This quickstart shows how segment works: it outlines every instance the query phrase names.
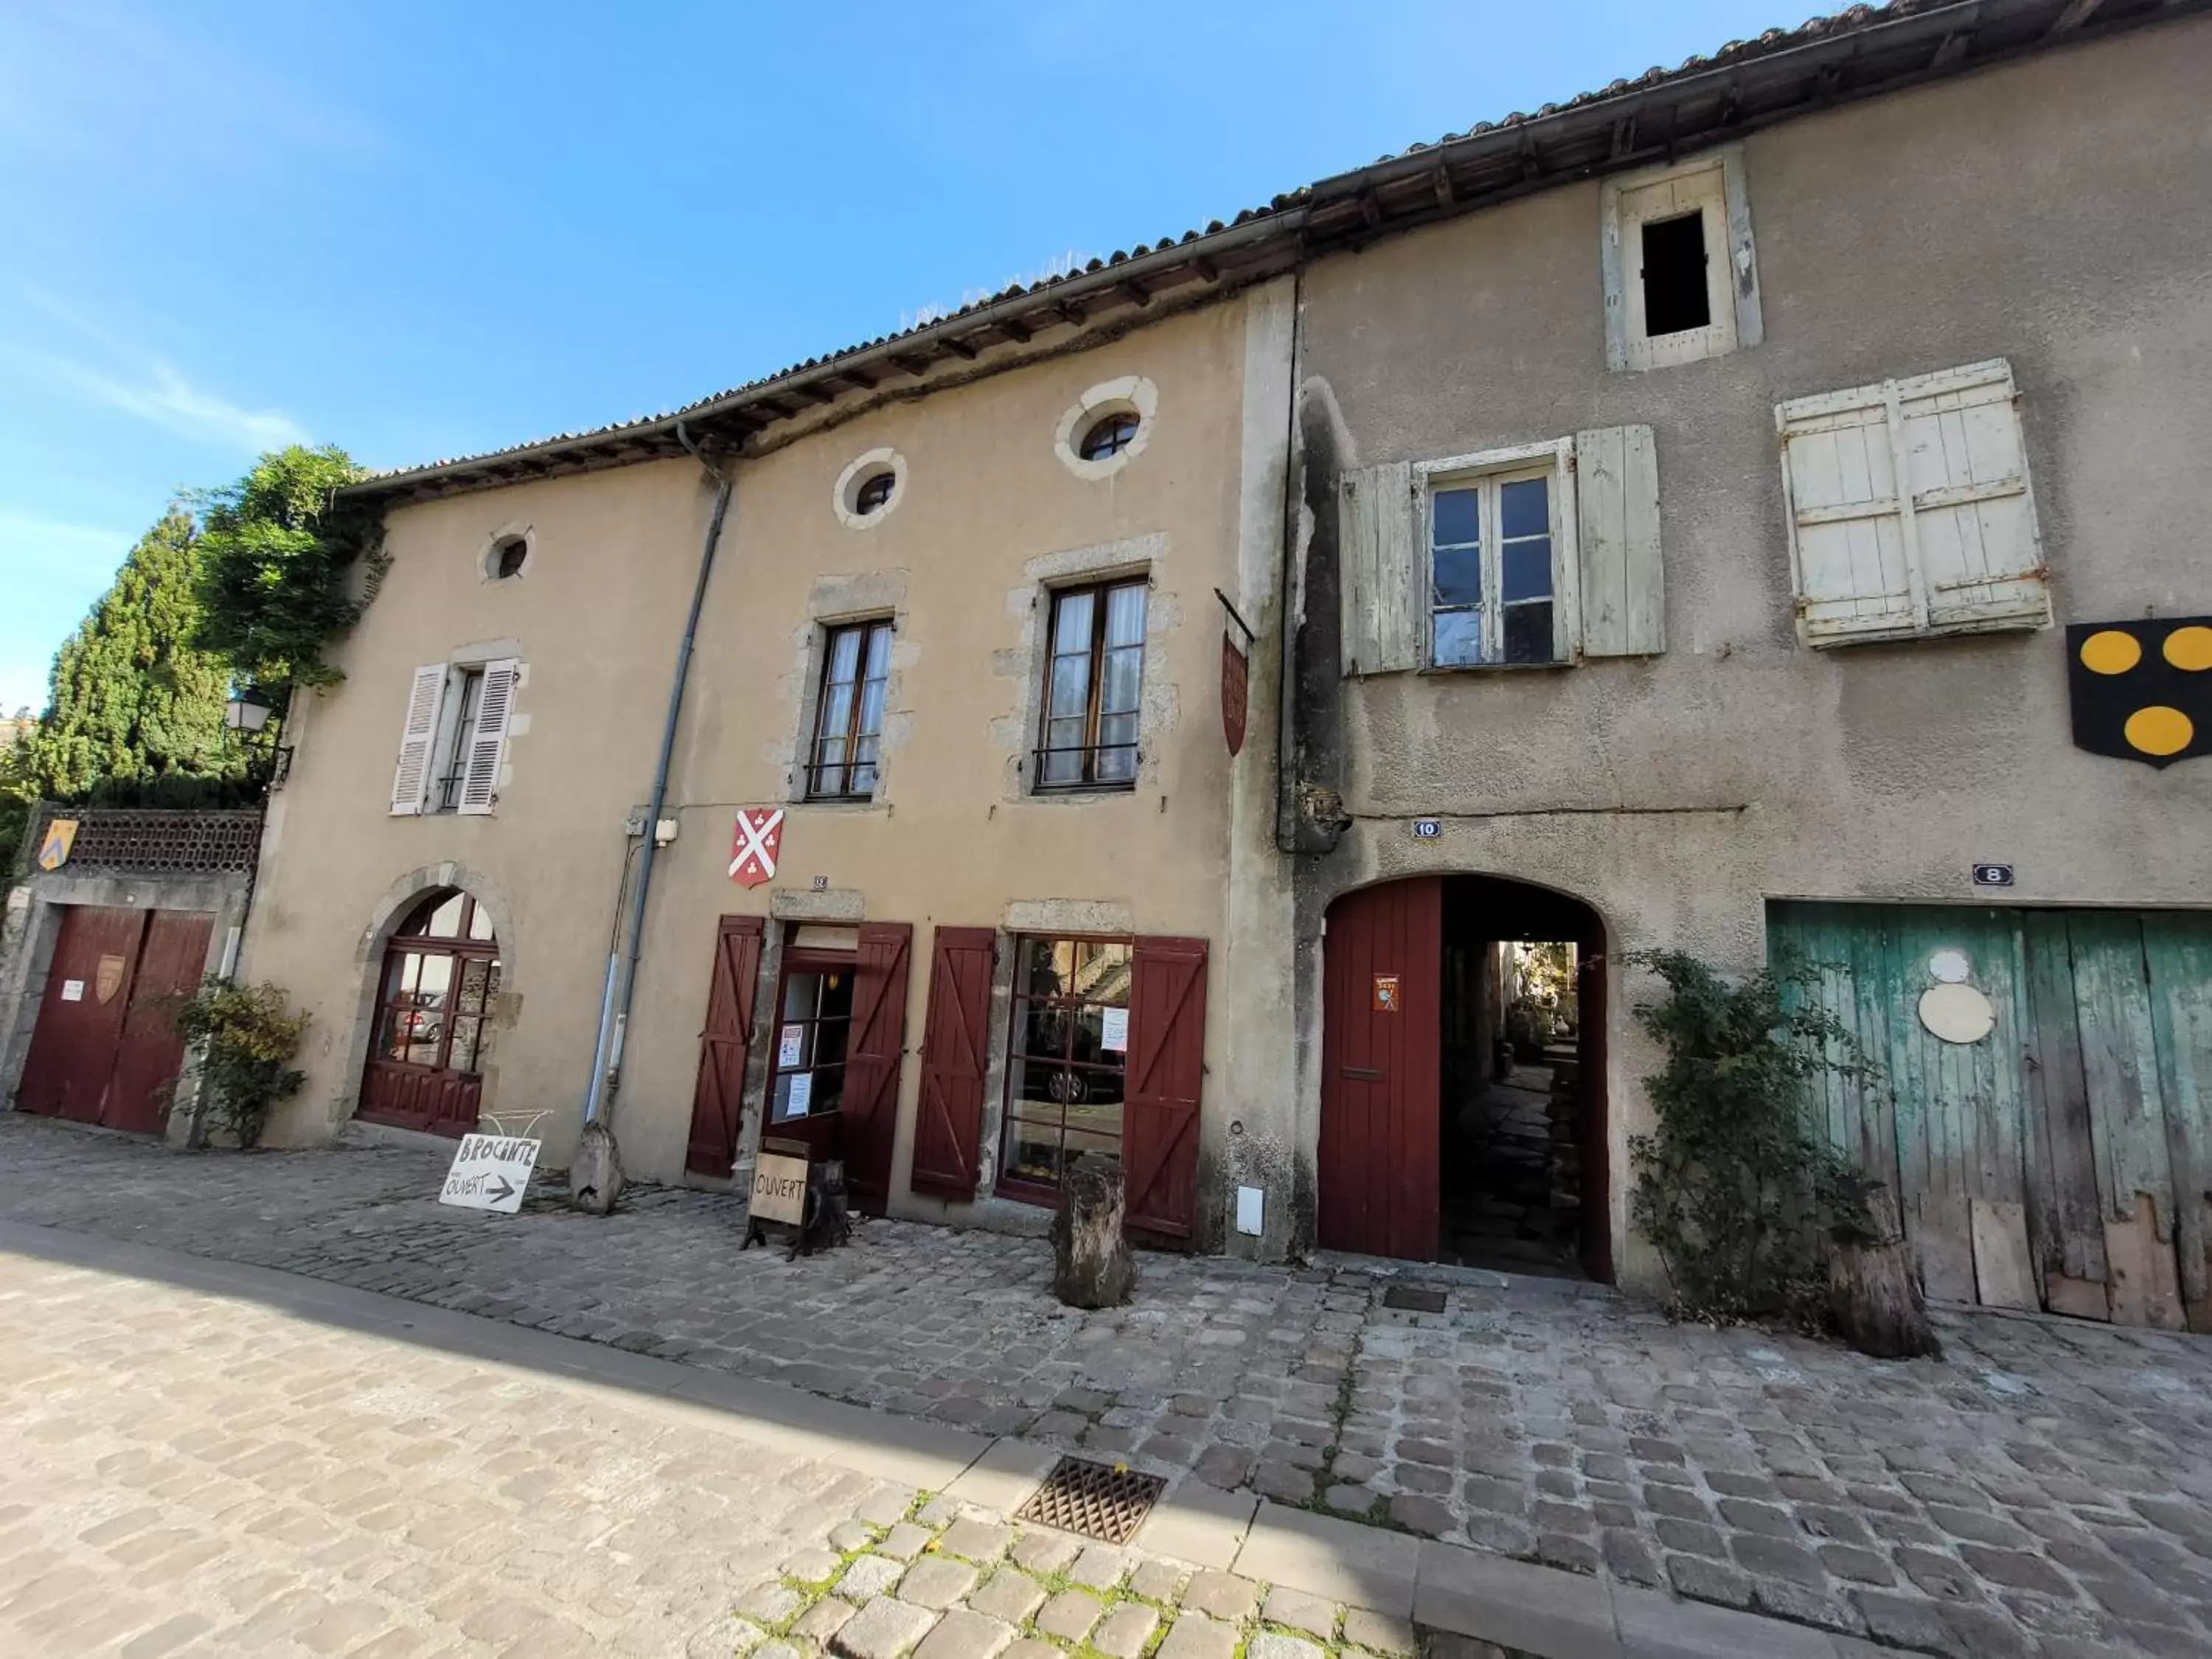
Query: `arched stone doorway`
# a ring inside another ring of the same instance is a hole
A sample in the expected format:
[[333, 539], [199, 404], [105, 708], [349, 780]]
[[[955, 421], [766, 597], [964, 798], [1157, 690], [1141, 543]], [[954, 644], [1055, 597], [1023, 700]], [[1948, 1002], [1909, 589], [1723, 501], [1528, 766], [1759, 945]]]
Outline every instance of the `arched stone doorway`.
[[1437, 875], [1390, 882], [1342, 895], [1329, 908], [1323, 944], [1324, 1033], [1316, 1237], [1322, 1248], [1530, 1272], [1611, 1277], [1605, 1066], [1605, 928], [1596, 911], [1572, 896], [1516, 881], [1476, 875]]
[[422, 896], [389, 939], [376, 984], [369, 1046], [356, 1115], [368, 1121], [459, 1138], [476, 1128], [484, 1074], [494, 1046], [495, 1003], [501, 976], [500, 946], [490, 918], [469, 891], [443, 887]]

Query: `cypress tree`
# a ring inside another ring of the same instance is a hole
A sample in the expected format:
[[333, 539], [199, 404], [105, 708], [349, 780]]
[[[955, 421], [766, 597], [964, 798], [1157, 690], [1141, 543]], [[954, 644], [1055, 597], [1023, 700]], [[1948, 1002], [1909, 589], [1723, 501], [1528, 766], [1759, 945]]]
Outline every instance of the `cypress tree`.
[[192, 518], [174, 504], [129, 554], [111, 586], [57, 655], [52, 672], [50, 707], [21, 743], [15, 774], [34, 793], [55, 799], [81, 799], [100, 786], [141, 784], [167, 777], [212, 777], [240, 769], [243, 757], [227, 750], [223, 710], [230, 674], [224, 660], [192, 643], [200, 624], [199, 560]]

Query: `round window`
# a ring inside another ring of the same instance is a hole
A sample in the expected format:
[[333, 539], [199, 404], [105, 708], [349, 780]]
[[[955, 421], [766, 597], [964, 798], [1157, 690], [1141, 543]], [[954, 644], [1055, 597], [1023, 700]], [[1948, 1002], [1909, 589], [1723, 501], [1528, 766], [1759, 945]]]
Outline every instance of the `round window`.
[[897, 483], [896, 473], [887, 469], [874, 473], [865, 479], [855, 492], [852, 510], [856, 515], [865, 517], [878, 513], [888, 504]]
[[1121, 453], [1134, 442], [1141, 424], [1139, 416], [1133, 410], [1121, 410], [1110, 413], [1091, 426], [1083, 437], [1078, 451], [1079, 458], [1086, 461], [1103, 461]]
[[495, 544], [491, 562], [495, 579], [504, 580], [519, 576], [524, 571], [529, 551], [528, 544], [522, 537], [505, 538]]

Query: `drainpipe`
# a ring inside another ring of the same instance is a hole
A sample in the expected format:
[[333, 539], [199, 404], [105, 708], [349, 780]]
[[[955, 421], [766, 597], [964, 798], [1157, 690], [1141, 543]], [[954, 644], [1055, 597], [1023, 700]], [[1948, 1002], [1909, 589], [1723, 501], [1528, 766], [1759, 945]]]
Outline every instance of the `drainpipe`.
[[704, 599], [733, 488], [732, 477], [708, 462], [680, 420], [676, 429], [678, 439], [718, 485], [677, 659], [647, 810], [636, 878], [620, 946], [608, 965], [591, 1074], [584, 1105], [585, 1135], [571, 1169], [572, 1195], [580, 1206], [602, 1215], [611, 1208], [623, 1181], [613, 1133], [607, 1121], [619, 1086], [620, 1052], [632, 1005], [658, 838], [680, 716]]

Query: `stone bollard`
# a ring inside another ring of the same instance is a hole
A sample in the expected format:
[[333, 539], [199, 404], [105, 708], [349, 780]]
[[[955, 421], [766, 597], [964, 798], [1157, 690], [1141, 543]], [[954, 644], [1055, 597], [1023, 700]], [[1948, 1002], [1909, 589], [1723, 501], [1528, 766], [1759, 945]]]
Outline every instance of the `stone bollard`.
[[618, 1147], [611, 1130], [602, 1121], [586, 1124], [569, 1169], [572, 1201], [575, 1207], [589, 1214], [605, 1216], [612, 1210], [625, 1182]]
[[1120, 1161], [1087, 1155], [1077, 1159], [1066, 1171], [1060, 1202], [1050, 1231], [1054, 1252], [1054, 1295], [1066, 1305], [1092, 1310], [1123, 1304], [1130, 1299], [1135, 1276], [1133, 1259], [1124, 1231], [1126, 1179]]

